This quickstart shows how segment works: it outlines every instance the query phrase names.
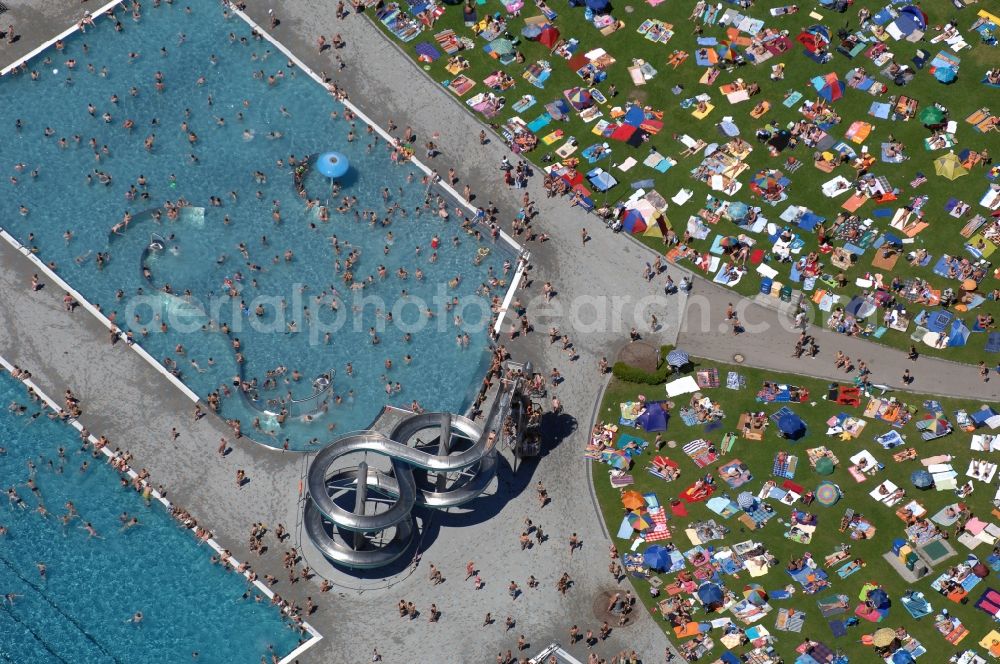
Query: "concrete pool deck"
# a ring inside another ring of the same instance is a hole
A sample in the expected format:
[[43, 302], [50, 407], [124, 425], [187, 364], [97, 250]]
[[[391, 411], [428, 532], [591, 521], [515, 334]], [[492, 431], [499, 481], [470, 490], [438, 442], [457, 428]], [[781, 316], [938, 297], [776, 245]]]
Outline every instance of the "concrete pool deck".
[[[270, 573], [282, 580], [274, 590], [301, 605], [310, 595], [320, 608], [309, 620], [325, 638], [299, 659], [303, 661], [367, 661], [376, 646], [388, 662], [436, 661], [446, 652], [452, 661], [483, 662], [514, 646], [523, 632], [534, 647], [565, 641], [571, 625], [596, 630], [604, 616], [598, 605], [617, 588], [606, 573], [608, 539], [590, 496], [588, 463], [579, 454], [604, 384], [595, 367], [602, 354], [612, 359], [631, 325], [631, 309], [619, 311], [599, 329], [568, 332], [581, 358], [569, 363], [559, 345], [548, 344], [544, 324], [529, 310], [539, 332], [504, 343], [518, 360], [530, 360], [541, 370], [558, 367], [567, 380], [556, 390], [567, 414], [554, 419], [551, 429], [558, 442], [538, 463], [527, 463], [517, 476], [501, 471], [498, 498], [486, 497], [480, 507], [494, 516], [459, 528], [445, 526], [423, 554], [420, 568], [388, 589], [355, 592], [340, 588], [320, 595], [318, 579], [289, 587], [273, 537], [267, 539], [272, 551], [260, 558], [248, 553], [245, 543], [251, 523], [283, 523], [299, 537], [300, 499], [297, 488], [305, 472], [308, 457], [261, 448], [238, 440], [226, 460], [214, 454], [218, 439], [231, 431], [213, 415], [194, 423], [191, 402], [137, 354], [108, 344], [106, 329], [84, 311], [67, 315], [61, 304], [62, 293], [50, 283], [38, 293], [30, 291], [31, 263], [0, 243], [0, 354], [33, 372], [35, 382], [52, 395], [70, 388], [83, 399], [83, 424], [135, 453], [137, 467], [149, 467], [155, 482], [166, 485], [169, 499], [188, 508], [240, 560], [250, 560], [260, 575]], [[334, 5], [292, 0], [279, 6], [280, 25], [272, 33], [316, 71], [336, 72], [332, 54], [316, 54], [317, 34], [340, 32], [348, 45], [338, 53], [348, 66], [335, 77], [374, 120], [413, 126], [420, 142], [436, 131], [443, 155], [427, 162], [442, 173], [452, 164], [483, 201], [493, 200], [510, 219], [522, 192], [505, 189], [495, 169], [506, 149], [496, 139], [482, 147], [477, 140], [480, 124], [361, 16], [337, 21]], [[609, 291], [638, 297], [659, 294], [663, 279], [650, 284], [641, 277], [642, 263], [653, 258], [646, 248], [604, 231], [599, 221], [568, 208], [564, 200], [547, 199], [535, 177], [528, 189], [541, 211], [538, 224], [553, 237], [551, 242], [531, 244], [534, 286], [522, 299], [539, 293], [542, 281], [551, 281], [564, 302]], [[727, 297], [736, 302], [736, 295], [697, 282], [695, 294], [710, 293], [714, 305], [708, 329], [680, 331], [685, 299], [676, 297], [654, 310], [664, 327], [656, 341], [679, 340], [690, 353], [726, 361], [734, 350], [731, 338], [717, 331]], [[915, 367], [918, 379], [913, 388], [987, 398], [986, 394], [972, 367], [922, 359]], [[634, 625], [618, 630], [595, 650], [606, 658], [624, 648], [635, 648], [648, 661], [659, 661], [668, 639], [642, 612]], [[45, 41], [79, 18], [79, 3], [59, 2], [66, 14], [38, 14], [37, 41]], [[775, 353], [773, 336], [748, 336], [739, 342], [752, 362], [773, 356], [784, 361], [794, 337], [787, 331], [788, 344]], [[394, 610], [398, 599], [412, 601], [426, 614], [432, 601], [444, 612], [439, 623], [401, 621]], [[543, 527], [550, 541], [523, 553], [517, 541], [525, 516]], [[866, 346], [851, 356], [877, 358], [875, 371], [898, 360], [885, 348], [847, 339]], [[466, 560], [475, 560], [487, 585], [476, 593], [463, 579]], [[743, 319], [779, 322], [775, 312], [749, 303]], [[531, 487], [540, 479], [548, 488], [553, 503], [540, 510]], [[555, 591], [554, 582], [563, 571], [571, 573], [576, 585], [564, 598]], [[789, 365], [789, 371], [825, 371], [828, 359]], [[426, 577], [430, 562], [442, 569], [447, 583], [432, 587]], [[570, 559], [565, 542], [573, 531], [583, 540], [584, 547]], [[823, 336], [825, 358], [840, 348], [840, 337]], [[513, 603], [504, 591], [512, 579], [526, 591]], [[233, 482], [237, 467], [245, 469], [251, 482], [240, 491]], [[253, 5], [248, 13], [267, 26], [267, 5]], [[508, 613], [519, 621], [506, 635], [502, 623]], [[591, 228], [592, 240], [581, 247], [580, 226]], [[542, 582], [538, 590], [525, 589], [529, 573]], [[500, 624], [480, 627], [488, 610]], [[568, 649], [583, 660], [587, 650], [579, 645]], [[182, 434], [175, 444], [168, 441], [171, 426]], [[49, 3], [31, 0], [27, 6], [48, 7]], [[687, 273], [671, 266], [675, 280]], [[885, 382], [899, 381], [894, 369]]]

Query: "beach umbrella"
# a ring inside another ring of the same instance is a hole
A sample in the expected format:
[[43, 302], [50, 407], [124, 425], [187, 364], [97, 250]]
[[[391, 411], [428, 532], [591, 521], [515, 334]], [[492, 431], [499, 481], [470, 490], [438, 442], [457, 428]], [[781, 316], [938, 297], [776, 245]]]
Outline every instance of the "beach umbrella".
[[633, 512], [627, 515], [627, 520], [634, 530], [642, 531], [650, 528], [654, 525], [648, 512], [643, 511], [641, 512]]
[[973, 566], [971, 570], [973, 574], [981, 579], [989, 576], [990, 570], [985, 564], [981, 562], [976, 562]]
[[512, 54], [515, 52], [515, 46], [510, 40], [501, 37], [496, 39], [489, 43], [490, 51], [500, 57]]
[[749, 584], [743, 588], [743, 597], [748, 600], [749, 603], [755, 606], [762, 606], [767, 603], [768, 598], [767, 594], [759, 584]]
[[662, 571], [669, 568], [671, 564], [670, 555], [669, 551], [664, 547], [660, 545], [655, 545], [648, 548], [643, 555], [643, 561], [646, 566], [654, 570]]
[[749, 212], [749, 208], [747, 204], [739, 201], [735, 201], [730, 204], [727, 210], [727, 213], [734, 222], [739, 222], [743, 220]]
[[952, 181], [960, 177], [968, 174], [968, 170], [963, 166], [960, 159], [953, 152], [949, 152], [934, 160], [935, 172], [937, 175]]
[[920, 112], [918, 117], [922, 124], [927, 125], [936, 125], [940, 123], [944, 120], [945, 116], [944, 112], [937, 105], [931, 105], [923, 108]]
[[316, 166], [317, 171], [325, 177], [333, 179], [342, 177], [346, 174], [350, 167], [349, 161], [346, 156], [338, 152], [331, 151], [322, 154], [317, 157]]
[[950, 431], [950, 424], [945, 418], [940, 418], [933, 414], [926, 414], [921, 420], [916, 423], [917, 428], [921, 430], [926, 431], [938, 436], [946, 434]]
[[944, 66], [946, 67], [939, 67], [935, 69], [934, 76], [936, 80], [942, 83], [947, 84], [954, 82], [957, 77], [957, 71], [952, 67]]
[[892, 664], [915, 664], [915, 660], [910, 651], [900, 648], [892, 656]]
[[678, 349], [674, 349], [668, 352], [666, 359], [669, 366], [677, 368], [680, 368], [688, 364], [690, 360], [689, 354], [682, 350]]
[[737, 496], [737, 503], [740, 508], [746, 510], [753, 508], [757, 503], [757, 498], [750, 491], [744, 491]]
[[789, 413], [782, 416], [778, 421], [778, 428], [783, 437], [793, 440], [797, 440], [803, 437], [806, 431], [806, 426], [803, 420], [798, 416], [793, 413]]
[[565, 96], [573, 108], [578, 111], [584, 110], [592, 106], [594, 102], [592, 95], [587, 89], [576, 87], [565, 92]]
[[815, 493], [815, 500], [821, 505], [829, 507], [837, 503], [841, 496], [839, 488], [831, 482], [824, 481], [820, 484]]
[[721, 587], [717, 584], [710, 582], [705, 582], [697, 589], [697, 595], [699, 599], [707, 609], [713, 609], [723, 604], [724, 593]]
[[930, 472], [920, 469], [922, 470], [917, 470], [911, 473], [910, 479], [912, 484], [919, 489], [928, 489], [934, 486], [934, 479]]
[[824, 476], [830, 475], [834, 472], [835, 466], [832, 460], [828, 457], [822, 457], [817, 462], [815, 466], [815, 470], [819, 475]]
[[624, 491], [621, 497], [622, 504], [626, 509], [634, 511], [642, 508], [646, 506], [646, 501], [642, 494], [634, 490]]
[[624, 469], [629, 467], [631, 463], [630, 457], [622, 450], [615, 450], [609, 454], [605, 460], [608, 464], [617, 469]]
[[895, 640], [896, 636], [895, 630], [891, 628], [881, 628], [872, 634], [872, 644], [877, 647], [887, 647]]
[[716, 45], [715, 49], [719, 57], [719, 61], [727, 61], [731, 62], [736, 60], [737, 53], [734, 47], [728, 42], [723, 40]]
[[891, 602], [886, 592], [881, 587], [870, 590], [867, 596], [868, 601], [870, 601], [875, 608], [880, 610], [889, 608]]

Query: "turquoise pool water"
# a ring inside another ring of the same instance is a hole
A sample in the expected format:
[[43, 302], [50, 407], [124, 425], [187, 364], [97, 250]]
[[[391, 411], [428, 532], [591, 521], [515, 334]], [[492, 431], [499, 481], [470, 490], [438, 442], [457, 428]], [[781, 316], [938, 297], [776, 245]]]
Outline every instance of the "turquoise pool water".
[[[488, 355], [486, 330], [492, 298], [502, 298], [515, 256], [499, 241], [465, 232], [456, 219], [454, 202], [443, 202], [451, 219], [441, 219], [437, 189], [426, 186], [417, 167], [392, 162], [387, 146], [359, 121], [352, 127], [341, 105], [265, 40], [255, 39], [244, 22], [205, 2], [145, 8], [140, 21], [119, 10], [120, 32], [107, 17], [31, 60], [28, 73], [1, 81], [0, 140], [4, 177], [0, 179], [0, 217], [7, 229], [102, 310], [203, 397], [220, 392], [223, 417], [239, 419], [244, 433], [269, 444], [307, 450], [341, 432], [366, 427], [386, 404], [462, 411], [467, 406]], [[307, 195], [299, 196], [290, 164], [332, 149], [346, 154], [353, 166], [334, 196], [331, 183], [308, 167], [301, 180]], [[255, 385], [244, 400], [233, 386], [237, 376]], [[315, 398], [314, 379], [327, 374], [333, 385]], [[190, 204], [170, 219], [163, 206], [182, 200]], [[127, 212], [132, 220], [120, 234], [111, 233]], [[346, 196], [358, 199], [348, 211], [338, 212]], [[344, 279], [350, 271], [356, 284], [369, 282], [358, 291]], [[233, 342], [238, 338], [243, 361], [238, 367]]]
[[[119, 487], [119, 475], [102, 460], [81, 451], [77, 431], [48, 417], [33, 406], [21, 415], [10, 411], [10, 403], [29, 404], [25, 390], [5, 373], [0, 375], [0, 467], [3, 491], [13, 488], [26, 506], [23, 510], [5, 494], [0, 509], [0, 523], [8, 529], [0, 539], [0, 595], [14, 594], [13, 604], [5, 600], [0, 607], [0, 662], [42, 664], [83, 662], [101, 664], [142, 662], [257, 663], [272, 648], [281, 657], [296, 648], [299, 634], [288, 629], [276, 609], [241, 597], [247, 588], [244, 579], [210, 562], [210, 549], [198, 545], [190, 532], [179, 527], [156, 500], [148, 507], [138, 493]], [[119, 516], [124, 512], [139, 519], [139, 525], [122, 531]], [[80, 518], [63, 525], [67, 501], [72, 501]], [[91, 539], [81, 524], [90, 522], [100, 537]], [[139, 625], [128, 621], [139, 610], [144, 616]], [[41, 578], [36, 563], [46, 564], [46, 579]], [[50, 515], [45, 518], [35, 510], [43, 503]], [[25, 485], [33, 477], [40, 496]], [[90, 466], [84, 473], [79, 469], [86, 460]]]

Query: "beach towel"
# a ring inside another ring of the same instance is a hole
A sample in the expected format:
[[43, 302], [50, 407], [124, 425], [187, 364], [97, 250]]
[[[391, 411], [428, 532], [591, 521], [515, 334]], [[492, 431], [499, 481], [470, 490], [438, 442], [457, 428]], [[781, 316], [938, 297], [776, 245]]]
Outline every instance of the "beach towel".
[[778, 611], [775, 627], [778, 631], [797, 632], [801, 632], [805, 621], [805, 613], [793, 609], [783, 608]]
[[820, 599], [817, 603], [822, 615], [826, 618], [841, 614], [846, 612], [850, 599], [847, 595], [839, 594]]

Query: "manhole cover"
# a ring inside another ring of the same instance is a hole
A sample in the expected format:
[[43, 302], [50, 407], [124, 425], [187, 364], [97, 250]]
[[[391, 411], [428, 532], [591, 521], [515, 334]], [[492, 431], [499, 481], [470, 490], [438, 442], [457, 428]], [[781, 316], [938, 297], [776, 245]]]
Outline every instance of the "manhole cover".
[[739, 364], [741, 364], [745, 361], [745, 357], [742, 353], [738, 353], [733, 355], [733, 361]]

